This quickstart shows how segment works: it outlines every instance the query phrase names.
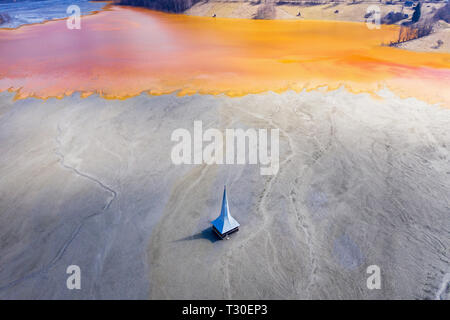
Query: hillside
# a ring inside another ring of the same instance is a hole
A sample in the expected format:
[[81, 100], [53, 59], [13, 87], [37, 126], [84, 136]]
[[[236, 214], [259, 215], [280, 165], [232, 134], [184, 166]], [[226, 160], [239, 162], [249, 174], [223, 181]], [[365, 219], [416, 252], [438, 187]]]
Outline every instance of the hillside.
[[[198, 16], [212, 16], [228, 18], [254, 18], [261, 7], [271, 5], [274, 7], [274, 15], [269, 18], [275, 19], [301, 19], [324, 20], [354, 21], [363, 22], [366, 20], [365, 16], [368, 12], [369, 6], [374, 5], [379, 6], [382, 18], [386, 16], [389, 12], [401, 12], [408, 15], [408, 18], [397, 22], [398, 23], [409, 20], [412, 15], [413, 11], [412, 7], [404, 7], [404, 1], [395, 1], [391, 4], [381, 3], [378, 1], [359, 1], [357, 2], [345, 1], [336, 2], [332, 1], [310, 2], [302, 1], [281, 1], [269, 3], [258, 1], [213, 1], [196, 2], [193, 6], [186, 10], [186, 14]], [[445, 4], [442, 2], [435, 3], [424, 3], [422, 10], [422, 19], [425, 19], [435, 14]]]

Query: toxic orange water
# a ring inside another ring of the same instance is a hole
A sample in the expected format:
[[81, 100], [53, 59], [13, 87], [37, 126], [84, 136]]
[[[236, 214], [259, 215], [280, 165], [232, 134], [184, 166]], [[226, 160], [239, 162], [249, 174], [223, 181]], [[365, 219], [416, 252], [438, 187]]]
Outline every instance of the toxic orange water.
[[0, 91], [8, 90], [17, 92], [17, 99], [32, 96], [41, 98], [62, 97], [77, 91], [87, 95], [97, 93], [106, 98], [125, 98], [145, 92], [152, 94], [178, 93], [182, 95], [195, 93], [212, 94], [224, 93], [232, 96], [271, 90], [275, 91], [312, 89], [323, 86], [333, 89], [343, 85], [352, 92], [375, 92], [385, 85], [403, 97], [413, 96], [428, 101], [450, 106], [449, 84], [450, 80], [450, 54], [423, 53], [411, 52], [380, 45], [396, 38], [398, 34], [397, 26], [385, 26], [379, 30], [369, 30], [364, 23], [313, 21], [270, 21], [206, 18], [160, 13], [147, 10], [113, 6], [108, 10], [81, 19], [81, 30], [68, 30], [64, 20], [0, 31]]

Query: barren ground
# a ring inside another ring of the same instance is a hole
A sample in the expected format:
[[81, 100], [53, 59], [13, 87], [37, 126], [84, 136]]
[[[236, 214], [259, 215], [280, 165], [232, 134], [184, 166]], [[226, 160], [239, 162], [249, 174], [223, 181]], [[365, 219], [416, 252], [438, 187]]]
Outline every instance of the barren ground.
[[[331, 92], [317, 91], [297, 93], [247, 95], [241, 98], [201, 95], [182, 97], [171, 95], [152, 97], [145, 94], [125, 100], [104, 100], [95, 95], [81, 100], [77, 94], [63, 99], [30, 99], [14, 101], [11, 93], [0, 93], [0, 177], [0, 299], [25, 298], [101, 299], [108, 298], [288, 298], [360, 298], [364, 299], [449, 298], [450, 194], [450, 110], [413, 99], [400, 99], [387, 91], [380, 92], [382, 99], [338, 90]], [[193, 120], [202, 120], [205, 128], [280, 128], [280, 170], [276, 176], [261, 177], [258, 165], [173, 165], [170, 159], [172, 131], [178, 127], [192, 130]], [[223, 184], [228, 185], [231, 213], [241, 224], [241, 230], [226, 241], [215, 241], [208, 224], [219, 212]], [[80, 265], [82, 272], [82, 290], [66, 289], [66, 267], [72, 264]], [[373, 263], [381, 267], [382, 290], [368, 290], [366, 268]]]

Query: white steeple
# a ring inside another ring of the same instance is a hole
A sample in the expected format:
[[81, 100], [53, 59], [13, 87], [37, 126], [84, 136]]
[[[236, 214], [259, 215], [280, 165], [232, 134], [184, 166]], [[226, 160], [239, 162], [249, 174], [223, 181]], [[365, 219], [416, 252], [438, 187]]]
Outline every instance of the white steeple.
[[212, 222], [212, 223], [214, 227], [220, 234], [224, 235], [228, 232], [233, 230], [239, 227], [240, 225], [230, 214], [229, 210], [226, 190], [226, 186], [224, 186], [224, 190], [222, 204], [221, 212], [219, 217]]

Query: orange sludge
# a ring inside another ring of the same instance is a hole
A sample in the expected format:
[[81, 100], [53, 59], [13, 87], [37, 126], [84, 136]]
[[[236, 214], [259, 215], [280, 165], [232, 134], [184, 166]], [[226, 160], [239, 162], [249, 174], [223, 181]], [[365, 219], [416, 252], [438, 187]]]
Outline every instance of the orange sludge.
[[61, 97], [80, 91], [84, 97], [95, 92], [106, 98], [127, 98], [141, 93], [160, 94], [175, 92], [181, 95], [197, 93], [206, 94], [224, 94], [235, 96], [266, 91], [307, 90], [325, 86], [330, 90], [343, 86], [353, 92], [368, 92], [374, 94], [384, 85], [403, 97], [414, 97], [449, 107], [450, 97], [448, 87], [450, 80], [450, 54], [412, 52], [380, 45], [398, 38], [398, 26], [384, 26], [380, 29], [370, 30], [362, 23], [319, 21], [220, 19], [161, 13], [143, 9], [113, 6], [108, 10], [81, 18], [81, 30], [67, 30], [65, 20], [26, 26], [13, 30], [0, 30], [0, 91], [8, 90], [16, 92], [19, 99], [31, 96], [42, 98]]

